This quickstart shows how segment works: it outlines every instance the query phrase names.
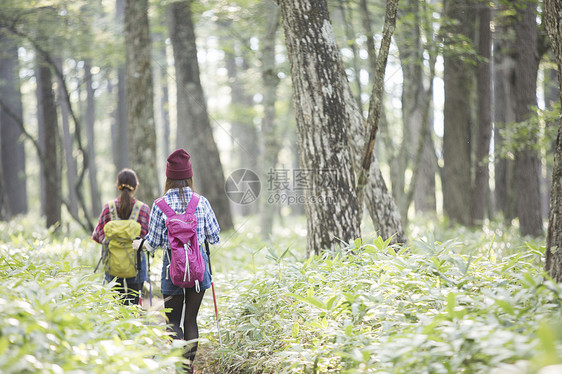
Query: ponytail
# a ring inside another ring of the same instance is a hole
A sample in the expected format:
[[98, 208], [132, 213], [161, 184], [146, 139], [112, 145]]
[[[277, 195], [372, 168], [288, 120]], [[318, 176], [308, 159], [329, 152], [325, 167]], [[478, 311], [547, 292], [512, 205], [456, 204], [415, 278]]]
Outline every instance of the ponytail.
[[120, 202], [118, 212], [118, 217], [121, 219], [128, 219], [131, 213], [133, 205], [133, 195], [136, 188], [138, 184], [138, 180], [135, 172], [131, 169], [124, 169], [118, 174], [117, 181], [117, 186], [120, 193]]
[[118, 215], [120, 219], [128, 219], [131, 213], [132, 209], [132, 190], [128, 190], [130, 186], [124, 187], [119, 186], [120, 192], [120, 202], [118, 211]]

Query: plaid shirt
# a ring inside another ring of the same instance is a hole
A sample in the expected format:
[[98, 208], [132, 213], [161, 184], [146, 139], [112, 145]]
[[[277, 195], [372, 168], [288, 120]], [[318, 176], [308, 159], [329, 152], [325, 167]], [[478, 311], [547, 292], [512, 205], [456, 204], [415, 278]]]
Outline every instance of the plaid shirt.
[[[98, 223], [92, 234], [92, 239], [98, 243], [102, 244], [105, 238], [104, 227], [111, 219], [111, 214], [109, 208], [109, 203], [106, 203], [100, 215]], [[149, 217], [150, 209], [148, 205], [144, 203], [142, 203], [137, 222], [139, 222], [141, 226], [141, 232], [140, 236], [145, 237], [148, 231]], [[117, 210], [119, 209], [120, 197], [115, 200], [115, 206]], [[133, 199], [132, 203], [134, 204], [136, 200]]]
[[[202, 195], [195, 211], [197, 219], [197, 237], [200, 248], [204, 243], [205, 239], [211, 244], [215, 244], [219, 242], [219, 235], [220, 229], [216, 217], [208, 200]], [[148, 244], [154, 249], [161, 247], [165, 249], [169, 249], [168, 231], [165, 222], [167, 218], [156, 204], [153, 204], [150, 214], [149, 227], [148, 233], [145, 238]], [[175, 212], [180, 214], [184, 212], [191, 197], [194, 192], [188, 187], [184, 187], [185, 203], [181, 202], [178, 188], [168, 190], [164, 196], [165, 201]]]

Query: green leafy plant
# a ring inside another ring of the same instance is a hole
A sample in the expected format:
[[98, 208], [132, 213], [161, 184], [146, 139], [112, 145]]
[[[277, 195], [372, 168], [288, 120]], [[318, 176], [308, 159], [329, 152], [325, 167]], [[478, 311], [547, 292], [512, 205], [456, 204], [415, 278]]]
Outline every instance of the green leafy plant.
[[523, 247], [520, 252], [491, 258], [490, 253], [499, 245], [496, 240], [478, 250], [459, 241], [449, 240], [443, 243], [418, 239], [408, 249], [391, 247], [379, 238], [358, 248], [356, 243], [341, 253], [312, 257], [300, 263], [286, 259], [281, 273], [268, 266], [250, 278], [235, 283], [223, 299], [229, 312], [223, 319], [226, 344], [221, 351], [226, 357], [222, 365], [230, 372], [348, 372], [417, 373], [488, 373], [494, 369], [524, 362], [529, 370], [548, 364], [561, 362], [560, 337], [547, 336], [540, 330], [544, 321], [558, 316], [562, 289], [547, 278], [540, 265], [541, 252], [531, 246]]
[[1, 227], [0, 232], [10, 236], [10, 241], [0, 245], [0, 318], [3, 322], [0, 328], [0, 373], [36, 373], [89, 372], [96, 373], [119, 372], [136, 372], [157, 373], [172, 370], [181, 362], [181, 347], [173, 344], [162, 323], [160, 313], [155, 311], [144, 311], [138, 307], [123, 305], [111, 289], [111, 285], [102, 285], [100, 274], [93, 274], [92, 264], [99, 253], [93, 244], [77, 239], [52, 239], [52, 234], [43, 232], [27, 235], [27, 224], [19, 226], [12, 222]]

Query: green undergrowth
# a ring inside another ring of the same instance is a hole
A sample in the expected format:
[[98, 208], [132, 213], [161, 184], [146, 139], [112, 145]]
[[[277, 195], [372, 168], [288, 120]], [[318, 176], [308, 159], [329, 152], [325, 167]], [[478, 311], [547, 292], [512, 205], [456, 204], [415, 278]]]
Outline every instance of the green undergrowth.
[[423, 239], [413, 240], [408, 248], [393, 247], [379, 239], [372, 240], [370, 244], [353, 243], [346, 250], [298, 261], [288, 255], [286, 248], [270, 249], [270, 263], [244, 279], [237, 279], [235, 270], [219, 280], [223, 296], [219, 301], [223, 310], [222, 326], [223, 346], [216, 349], [216, 364], [226, 373], [364, 373], [535, 373], [543, 366], [562, 363], [562, 327], [560, 316], [561, 287], [549, 280], [543, 270], [542, 248], [519, 238], [513, 240], [513, 247], [496, 239], [510, 237], [510, 230], [506, 230], [506, 236], [492, 233], [490, 241], [480, 248], [481, 234], [467, 232], [468, 242], [450, 240], [440, 242]]
[[134, 372], [151, 373], [174, 372], [181, 355], [180, 349], [172, 343], [163, 325], [157, 321], [161, 313], [144, 311], [137, 307], [123, 305], [110, 289], [110, 285], [102, 286], [101, 273], [93, 274], [93, 267], [100, 252], [88, 238], [80, 239], [63, 238], [38, 228], [25, 219], [0, 224], [0, 350], [0, 373], [105, 373]]
[[[220, 244], [211, 248], [222, 344], [219, 343], [211, 291], [207, 293], [198, 317], [201, 341], [195, 367], [201, 373], [462, 373], [523, 374], [538, 373], [541, 368], [562, 363], [562, 326], [560, 312], [561, 287], [550, 280], [543, 271], [543, 247], [539, 239], [519, 237], [516, 226], [488, 221], [482, 230], [451, 227], [447, 222], [425, 219], [413, 223], [409, 229], [410, 241], [408, 247], [392, 246], [364, 230], [364, 241], [354, 241], [339, 252], [307, 257], [303, 217], [291, 218], [291, 228], [278, 226], [270, 240], [262, 240], [255, 217], [238, 221], [236, 231], [222, 232]], [[179, 362], [181, 349], [166, 334], [161, 312], [122, 305], [107, 285], [103, 287], [101, 273], [92, 273], [100, 254], [99, 247], [85, 234], [67, 227], [63, 235], [40, 229], [35, 219], [23, 217], [0, 225], [0, 373], [117, 373], [121, 372], [172, 373]], [[158, 296], [159, 254], [153, 260], [152, 270], [154, 294]]]

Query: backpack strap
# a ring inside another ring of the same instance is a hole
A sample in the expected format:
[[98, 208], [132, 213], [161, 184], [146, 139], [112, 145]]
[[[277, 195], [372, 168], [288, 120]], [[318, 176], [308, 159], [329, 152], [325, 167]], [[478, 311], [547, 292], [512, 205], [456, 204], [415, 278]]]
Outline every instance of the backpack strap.
[[[132, 220], [137, 221], [137, 220], [139, 216], [142, 205], [142, 202], [141, 202], [137, 200], [133, 206], [131, 213], [128, 220]], [[112, 200], [108, 202], [111, 219], [112, 220], [119, 220], [118, 214], [115, 202], [116, 201]]]
[[155, 204], [160, 208], [167, 218], [169, 218], [176, 214], [174, 210], [167, 204], [163, 197], [160, 198], [156, 200], [155, 199]]
[[[159, 207], [166, 216], [168, 218], [172, 216], [177, 214], [166, 202], [162, 196], [161, 198], [155, 200], [155, 204]], [[193, 193], [188, 205], [184, 214], [194, 214], [200, 199], [200, 195]]]
[[138, 199], [133, 206], [131, 213], [129, 217], [129, 220], [132, 220], [137, 221], [139, 216], [142, 205], [142, 201], [141, 203]]
[[111, 220], [118, 220], [119, 218], [117, 212], [116, 205], [114, 200], [112, 200], [108, 202]]
[[185, 214], [194, 214], [197, 207], [198, 203], [200, 199], [200, 195], [193, 193], [191, 198], [186, 209]]

